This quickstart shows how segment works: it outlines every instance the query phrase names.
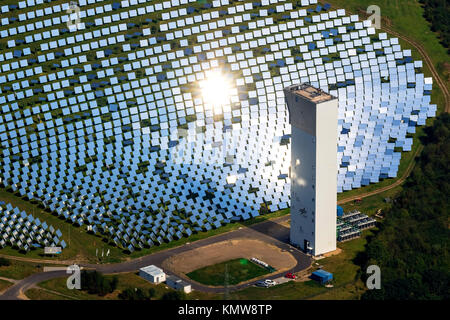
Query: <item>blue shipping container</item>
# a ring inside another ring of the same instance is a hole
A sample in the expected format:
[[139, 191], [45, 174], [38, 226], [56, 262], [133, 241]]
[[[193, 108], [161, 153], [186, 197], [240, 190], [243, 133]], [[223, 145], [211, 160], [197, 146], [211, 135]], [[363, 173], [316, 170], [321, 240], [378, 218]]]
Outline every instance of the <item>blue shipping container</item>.
[[333, 279], [333, 274], [323, 270], [317, 270], [312, 273], [311, 277], [313, 280], [320, 281], [322, 285], [323, 284]]
[[343, 208], [341, 206], [337, 206], [337, 216], [340, 217], [338, 216], [343, 216], [344, 212]]

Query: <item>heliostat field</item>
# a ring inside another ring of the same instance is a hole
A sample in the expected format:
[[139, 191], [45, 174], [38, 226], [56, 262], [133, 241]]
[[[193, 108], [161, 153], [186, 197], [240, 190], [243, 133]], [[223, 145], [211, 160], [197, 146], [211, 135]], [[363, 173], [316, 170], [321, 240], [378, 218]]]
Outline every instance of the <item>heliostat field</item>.
[[0, 158], [1, 182], [24, 197], [37, 200], [67, 220], [107, 236], [119, 246], [131, 250], [190, 235], [194, 232], [218, 227], [222, 224], [259, 215], [262, 204], [272, 211], [289, 207], [290, 129], [283, 88], [294, 83], [308, 82], [339, 98], [338, 192], [361, 187], [397, 175], [401, 152], [411, 150], [414, 129], [436, 114], [436, 105], [430, 104], [432, 81], [421, 73], [422, 62], [412, 60], [410, 50], [402, 50], [397, 39], [376, 31], [369, 21], [360, 21], [358, 16], [316, 1], [201, 1], [175, 0], [162, 2], [139, 0], [111, 1], [80, 0], [76, 2], [29, 0], [20, 2], [4, 1], [1, 6], [0, 49]]

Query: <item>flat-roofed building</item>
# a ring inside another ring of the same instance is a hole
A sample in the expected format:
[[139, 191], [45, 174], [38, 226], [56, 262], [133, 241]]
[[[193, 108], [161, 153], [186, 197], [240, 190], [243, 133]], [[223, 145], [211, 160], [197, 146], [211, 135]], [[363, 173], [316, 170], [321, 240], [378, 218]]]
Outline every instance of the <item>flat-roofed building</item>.
[[190, 293], [192, 290], [191, 285], [185, 281], [177, 277], [173, 276], [168, 276], [166, 282], [166, 284], [170, 287], [174, 289], [183, 291], [186, 293]]
[[166, 275], [163, 270], [159, 268], [154, 265], [150, 265], [142, 268], [140, 268], [139, 273], [140, 276], [146, 280], [152, 283], [158, 284], [163, 282], [166, 281]]

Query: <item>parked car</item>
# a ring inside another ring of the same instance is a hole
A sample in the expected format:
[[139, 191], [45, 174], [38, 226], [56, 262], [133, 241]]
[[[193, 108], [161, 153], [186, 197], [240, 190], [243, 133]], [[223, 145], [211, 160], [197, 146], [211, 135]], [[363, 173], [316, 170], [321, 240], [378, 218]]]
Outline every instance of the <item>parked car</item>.
[[269, 286], [275, 286], [277, 284], [274, 280], [268, 279], [264, 280], [264, 282]]
[[270, 286], [265, 282], [266, 281], [261, 280], [257, 282], [256, 283], [255, 285], [259, 287], [264, 287], [266, 288]]
[[292, 273], [288, 273], [284, 276], [287, 278], [292, 279], [296, 279], [296, 275]]

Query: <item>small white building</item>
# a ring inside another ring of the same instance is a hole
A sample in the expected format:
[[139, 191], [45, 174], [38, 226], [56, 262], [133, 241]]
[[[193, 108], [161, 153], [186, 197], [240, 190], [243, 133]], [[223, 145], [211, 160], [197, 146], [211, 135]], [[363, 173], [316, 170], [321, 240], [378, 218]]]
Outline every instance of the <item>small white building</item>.
[[181, 290], [185, 292], [186, 293], [190, 293], [192, 290], [191, 285], [188, 283], [177, 277], [173, 276], [167, 276], [166, 284], [170, 287], [177, 290]]
[[154, 265], [150, 265], [142, 268], [140, 268], [139, 275], [146, 280], [152, 283], [158, 284], [163, 282], [166, 281], [166, 275], [163, 270], [159, 268]]

